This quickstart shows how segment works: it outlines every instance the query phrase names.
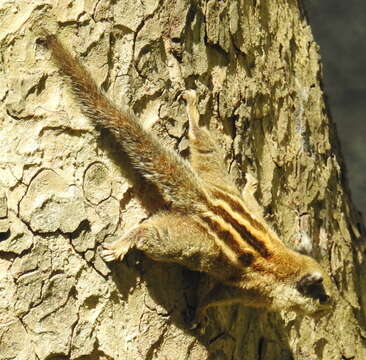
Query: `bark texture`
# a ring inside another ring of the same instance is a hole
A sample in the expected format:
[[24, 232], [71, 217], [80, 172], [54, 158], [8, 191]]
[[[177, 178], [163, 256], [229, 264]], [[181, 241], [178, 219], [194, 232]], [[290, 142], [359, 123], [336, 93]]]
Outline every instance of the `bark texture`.
[[[0, 21], [0, 343], [0, 358], [24, 360], [41, 359], [172, 359], [176, 360], [229, 359], [294, 359], [303, 360], [366, 359], [364, 318], [366, 306], [365, 240], [361, 222], [354, 211], [345, 185], [337, 138], [324, 104], [318, 50], [300, 4], [293, 0], [266, 1], [110, 0], [71, 1], [20, 0], [1, 2]], [[200, 114], [227, 153], [227, 167], [236, 177], [240, 187], [245, 184], [245, 173], [258, 180], [256, 195], [269, 221], [288, 245], [313, 243], [316, 258], [330, 271], [338, 290], [336, 311], [318, 321], [289, 314], [273, 314], [237, 306], [210, 310], [206, 333], [202, 335], [187, 329], [186, 318], [195, 302], [200, 276], [177, 265], [157, 264], [135, 251], [123, 263], [108, 266], [101, 260], [98, 250], [100, 243], [118, 238], [149, 214], [137, 194], [144, 190], [134, 184], [128, 166], [105, 134], [100, 135], [81, 114], [50, 60], [50, 55], [37, 38], [40, 24], [58, 34], [61, 39], [89, 68], [97, 82], [115, 102], [128, 104], [144, 123], [184, 156], [188, 153], [184, 105], [176, 99], [177, 91], [195, 87], [200, 95]]]

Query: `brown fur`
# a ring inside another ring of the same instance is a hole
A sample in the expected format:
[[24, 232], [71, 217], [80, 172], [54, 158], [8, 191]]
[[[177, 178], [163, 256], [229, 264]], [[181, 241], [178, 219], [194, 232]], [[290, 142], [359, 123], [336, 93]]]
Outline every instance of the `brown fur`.
[[254, 215], [247, 208], [225, 168], [222, 153], [207, 129], [200, 127], [196, 96], [192, 90], [183, 94], [187, 104], [187, 112], [190, 123], [191, 163], [187, 163], [174, 152], [164, 147], [154, 134], [146, 132], [134, 117], [120, 110], [100, 92], [87, 70], [69, 53], [55, 36], [47, 35], [46, 39], [55, 63], [68, 80], [75, 99], [84, 113], [95, 125], [109, 130], [115, 137], [122, 149], [131, 158], [131, 163], [140, 174], [155, 185], [170, 208], [169, 212], [158, 213], [129, 233], [126, 237], [112, 244], [106, 244], [103, 256], [108, 261], [122, 259], [130, 249], [136, 247], [155, 260], [180, 263], [193, 270], [206, 272], [221, 283], [217, 291], [202, 300], [200, 311], [204, 311], [207, 307], [238, 302], [250, 306], [261, 306], [275, 311], [284, 309], [313, 314], [329, 309], [332, 284], [327, 274], [317, 262], [308, 256], [297, 253], [287, 248], [265, 222]]

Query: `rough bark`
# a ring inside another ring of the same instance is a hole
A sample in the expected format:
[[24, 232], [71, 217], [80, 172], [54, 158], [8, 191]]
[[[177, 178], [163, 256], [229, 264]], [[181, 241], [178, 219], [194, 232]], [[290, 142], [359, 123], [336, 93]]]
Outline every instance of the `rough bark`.
[[[236, 359], [366, 359], [364, 322], [366, 302], [364, 237], [360, 220], [353, 209], [345, 184], [341, 158], [335, 132], [324, 103], [318, 50], [300, 4], [293, 0], [265, 1], [190, 1], [186, 0], [58, 1], [54, 5], [44, 0], [2, 1], [0, 16], [0, 144], [0, 359], [7, 359]], [[132, 253], [123, 263], [107, 266], [100, 258], [98, 249], [101, 242], [118, 238], [149, 214], [137, 194], [144, 191], [133, 183], [134, 178], [106, 134], [100, 136], [80, 113], [41, 42], [37, 41], [40, 23], [54, 31], [85, 63], [98, 83], [116, 103], [126, 102], [149, 127], [184, 156], [188, 153], [185, 108], [175, 97], [182, 88], [195, 88], [199, 91], [201, 115], [227, 153], [227, 165], [242, 188], [247, 172], [259, 180], [256, 195], [269, 221], [289, 246], [299, 243], [308, 233], [315, 249], [315, 256], [331, 273], [338, 290], [336, 308], [332, 314], [318, 321], [292, 314], [273, 314], [237, 306], [209, 310], [206, 333], [202, 335], [187, 328], [186, 318], [195, 302], [200, 276], [179, 266], [155, 263], [139, 253]]]

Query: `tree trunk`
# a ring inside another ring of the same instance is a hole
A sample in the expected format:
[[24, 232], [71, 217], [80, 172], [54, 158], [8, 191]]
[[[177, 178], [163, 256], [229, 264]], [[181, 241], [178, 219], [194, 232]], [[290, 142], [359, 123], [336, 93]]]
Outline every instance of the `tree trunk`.
[[[324, 102], [318, 51], [300, 3], [294, 0], [264, 1], [223, 0], [193, 1], [183, 0], [59, 1], [52, 7], [44, 0], [20, 0], [1, 4], [0, 131], [0, 359], [172, 359], [176, 360], [273, 359], [366, 359], [364, 320], [366, 306], [365, 239], [360, 217], [353, 208], [345, 183], [343, 166], [336, 134]], [[122, 263], [106, 266], [99, 254], [100, 243], [121, 237], [135, 224], [146, 218], [151, 210], [144, 206], [144, 191], [107, 135], [96, 131], [81, 114], [39, 38], [40, 24], [54, 32], [87, 67], [97, 82], [117, 104], [126, 103], [148, 127], [185, 157], [188, 153], [184, 104], [177, 99], [180, 89], [197, 88], [201, 116], [226, 152], [228, 170], [235, 175], [239, 188], [244, 186], [248, 174], [258, 180], [256, 196], [268, 220], [289, 247], [311, 241], [315, 250], [315, 256], [331, 274], [338, 290], [334, 313], [318, 320], [289, 313], [273, 313], [237, 306], [214, 308], [209, 311], [205, 334], [189, 329], [187, 320], [199, 293], [200, 275], [177, 265], [155, 263], [140, 253], [131, 253]]]

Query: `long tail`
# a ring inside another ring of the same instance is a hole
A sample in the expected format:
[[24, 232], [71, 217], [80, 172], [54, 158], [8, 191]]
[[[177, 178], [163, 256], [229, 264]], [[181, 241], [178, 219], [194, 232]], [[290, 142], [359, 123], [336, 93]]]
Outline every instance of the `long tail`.
[[198, 204], [204, 195], [200, 189], [195, 174], [189, 164], [172, 151], [163, 147], [157, 138], [143, 129], [139, 123], [130, 116], [120, 110], [102, 94], [86, 69], [63, 45], [55, 35], [46, 34], [46, 42], [52, 53], [53, 61], [67, 78], [75, 99], [80, 106], [82, 111], [96, 126], [107, 129], [113, 134], [123, 150], [129, 157], [132, 165], [142, 176], [156, 185], [165, 201], [178, 210], [191, 211], [193, 204]]

